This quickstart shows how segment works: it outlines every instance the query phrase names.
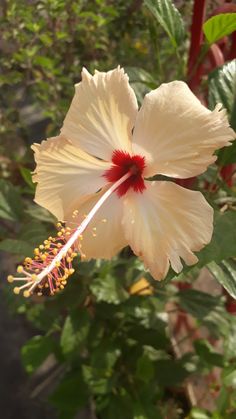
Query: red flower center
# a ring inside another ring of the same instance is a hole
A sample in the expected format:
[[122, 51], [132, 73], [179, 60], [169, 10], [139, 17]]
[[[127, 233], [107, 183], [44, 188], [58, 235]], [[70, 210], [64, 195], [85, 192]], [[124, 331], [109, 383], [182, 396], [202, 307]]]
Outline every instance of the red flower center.
[[145, 157], [138, 155], [134, 155], [132, 156], [127, 152], [119, 150], [114, 150], [112, 157], [112, 162], [113, 164], [110, 169], [106, 170], [103, 176], [110, 182], [115, 182], [118, 180], [128, 172], [132, 173], [130, 177], [120, 185], [117, 189], [118, 196], [123, 196], [131, 187], [136, 192], [142, 193], [145, 188], [145, 184], [144, 179], [142, 175], [145, 167]]

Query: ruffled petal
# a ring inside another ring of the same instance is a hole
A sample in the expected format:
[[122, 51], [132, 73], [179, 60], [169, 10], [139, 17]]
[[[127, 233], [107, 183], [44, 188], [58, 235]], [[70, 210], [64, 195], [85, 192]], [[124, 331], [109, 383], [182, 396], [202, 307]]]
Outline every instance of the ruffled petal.
[[[125, 238], [121, 225], [121, 221], [123, 213], [123, 203], [114, 192], [98, 211], [84, 232], [79, 243], [83, 259], [100, 258], [105, 259], [109, 259], [118, 253], [121, 249], [127, 245], [127, 241]], [[73, 208], [69, 208], [66, 217], [68, 226], [74, 227], [80, 224], [84, 218], [98, 201], [107, 188], [86, 198], [81, 198]], [[74, 215], [72, 214], [74, 210]]]
[[129, 193], [125, 199], [125, 210], [123, 220], [124, 229], [126, 237], [135, 254], [141, 257], [155, 279], [160, 280], [166, 276], [170, 263], [175, 272], [179, 273], [182, 269], [182, 258], [188, 266], [194, 264], [199, 260], [192, 251], [198, 251], [208, 243], [210, 242], [213, 229], [213, 210], [200, 192], [188, 190], [177, 185], [172, 182], [146, 182], [147, 189], [141, 194]]
[[33, 181], [38, 183], [36, 189], [35, 202], [46, 208], [55, 215], [58, 219], [63, 220], [67, 207], [73, 205], [73, 202], [80, 197], [97, 191], [104, 186], [107, 182], [103, 176], [104, 171], [109, 168], [109, 164], [95, 158], [75, 147], [63, 137], [61, 136], [51, 138], [39, 144], [35, 144], [31, 147], [35, 153], [35, 158], [37, 165], [33, 177]]
[[107, 73], [96, 71], [94, 77], [84, 68], [82, 72], [82, 81], [75, 86], [75, 94], [68, 112], [65, 119], [61, 132], [71, 141], [76, 145], [90, 154], [105, 160], [110, 160], [114, 149], [131, 151], [131, 134], [136, 116], [138, 107], [136, 98], [134, 92], [128, 82], [128, 78], [123, 69], [118, 68]]
[[133, 146], [134, 152], [146, 156], [147, 166], [145, 176], [152, 176], [158, 174], [179, 178], [186, 178], [198, 175], [206, 170], [207, 166], [214, 162], [216, 158], [213, 154], [215, 150], [230, 144], [229, 142], [235, 138], [235, 133], [229, 126], [227, 119], [225, 110], [220, 110], [222, 105], [218, 105], [213, 112], [204, 107], [184, 82], [179, 81], [163, 84], [158, 88], [145, 96], [143, 104], [138, 114], [134, 130]]

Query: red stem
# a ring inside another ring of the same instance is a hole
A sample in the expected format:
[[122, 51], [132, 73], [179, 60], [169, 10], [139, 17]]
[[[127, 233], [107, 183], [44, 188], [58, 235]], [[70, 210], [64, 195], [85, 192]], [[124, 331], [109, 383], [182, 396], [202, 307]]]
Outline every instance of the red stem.
[[192, 23], [190, 31], [191, 34], [190, 47], [188, 65], [188, 76], [190, 76], [192, 72], [197, 57], [200, 51], [202, 42], [203, 40], [203, 33], [202, 29], [203, 23], [205, 18], [206, 0], [194, 0], [193, 14], [192, 19]]

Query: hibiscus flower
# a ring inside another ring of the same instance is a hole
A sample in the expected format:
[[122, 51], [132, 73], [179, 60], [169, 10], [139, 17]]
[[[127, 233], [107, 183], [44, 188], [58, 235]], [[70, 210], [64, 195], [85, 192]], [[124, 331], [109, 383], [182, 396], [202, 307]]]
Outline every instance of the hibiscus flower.
[[[61, 244], [64, 251], [57, 253], [57, 264], [52, 264], [54, 256], [50, 253], [51, 272], [44, 263], [44, 276], [39, 268], [38, 280], [32, 278], [32, 264], [30, 264], [30, 291], [59, 266], [69, 248], [72, 253], [78, 249], [84, 259], [97, 258], [110, 259], [125, 246], [129, 245], [135, 254], [140, 257], [155, 279], [160, 280], [165, 277], [170, 266], [178, 274], [183, 268], [182, 260], [188, 265], [194, 264], [199, 260], [193, 252], [197, 252], [210, 242], [213, 229], [213, 210], [199, 191], [190, 191], [171, 181], [151, 181], [152, 177], [157, 174], [178, 179], [183, 179], [202, 174], [216, 159], [215, 150], [228, 145], [235, 135], [233, 130], [229, 127], [225, 111], [218, 104], [213, 112], [203, 106], [183, 81], [175, 81], [164, 84], [147, 94], [139, 111], [135, 94], [128, 81], [128, 77], [120, 67], [108, 72], [95, 72], [94, 77], [84, 68], [82, 72], [82, 81], [75, 86], [75, 94], [63, 124], [60, 135], [32, 146], [37, 164], [33, 179], [37, 184], [35, 201], [53, 213], [58, 219], [67, 222], [60, 236], [67, 232], [69, 238]], [[81, 226], [73, 229], [74, 223]]]

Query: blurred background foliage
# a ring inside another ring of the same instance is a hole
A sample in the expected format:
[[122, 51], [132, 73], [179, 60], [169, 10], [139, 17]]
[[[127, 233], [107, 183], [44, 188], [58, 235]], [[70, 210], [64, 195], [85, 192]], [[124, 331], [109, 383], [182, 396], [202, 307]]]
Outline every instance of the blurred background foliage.
[[[236, 306], [234, 302], [236, 295], [236, 196], [235, 179], [236, 145], [219, 152], [217, 163], [201, 176], [179, 183], [202, 191], [215, 210], [215, 228], [212, 243], [199, 253], [199, 263], [176, 277], [171, 271], [164, 283], [156, 283], [128, 248], [111, 261], [93, 261], [75, 264], [76, 271], [65, 290], [58, 295], [48, 298], [35, 296], [30, 301], [13, 296], [10, 289], [1, 283], [10, 311], [24, 317], [33, 325], [34, 335], [22, 348], [22, 362], [32, 381], [31, 394], [39, 402], [47, 396], [55, 409], [55, 417], [66, 419], [77, 417], [83, 409], [87, 409], [87, 417], [102, 419], [155, 419], [163, 418], [216, 419], [232, 419], [236, 417]], [[213, 109], [217, 102], [221, 102], [227, 110], [231, 125], [236, 129], [236, 67], [235, 38], [236, 22], [233, 2], [211, 1], [199, 1], [197, 14], [193, 1], [147, 0], [89, 0], [3, 0], [0, 14], [0, 84], [2, 93], [0, 99], [0, 245], [3, 276], [7, 275], [24, 256], [31, 256], [34, 248], [56, 230], [53, 216], [33, 203], [34, 191], [31, 175], [34, 165], [30, 144], [58, 133], [73, 95], [73, 84], [79, 81], [81, 68], [108, 70], [120, 65], [125, 67], [140, 104], [146, 92], [174, 79], [185, 80], [203, 102]], [[205, 10], [205, 19], [217, 15], [204, 26], [205, 37], [197, 44], [191, 24], [194, 20], [202, 32], [201, 8]]]

